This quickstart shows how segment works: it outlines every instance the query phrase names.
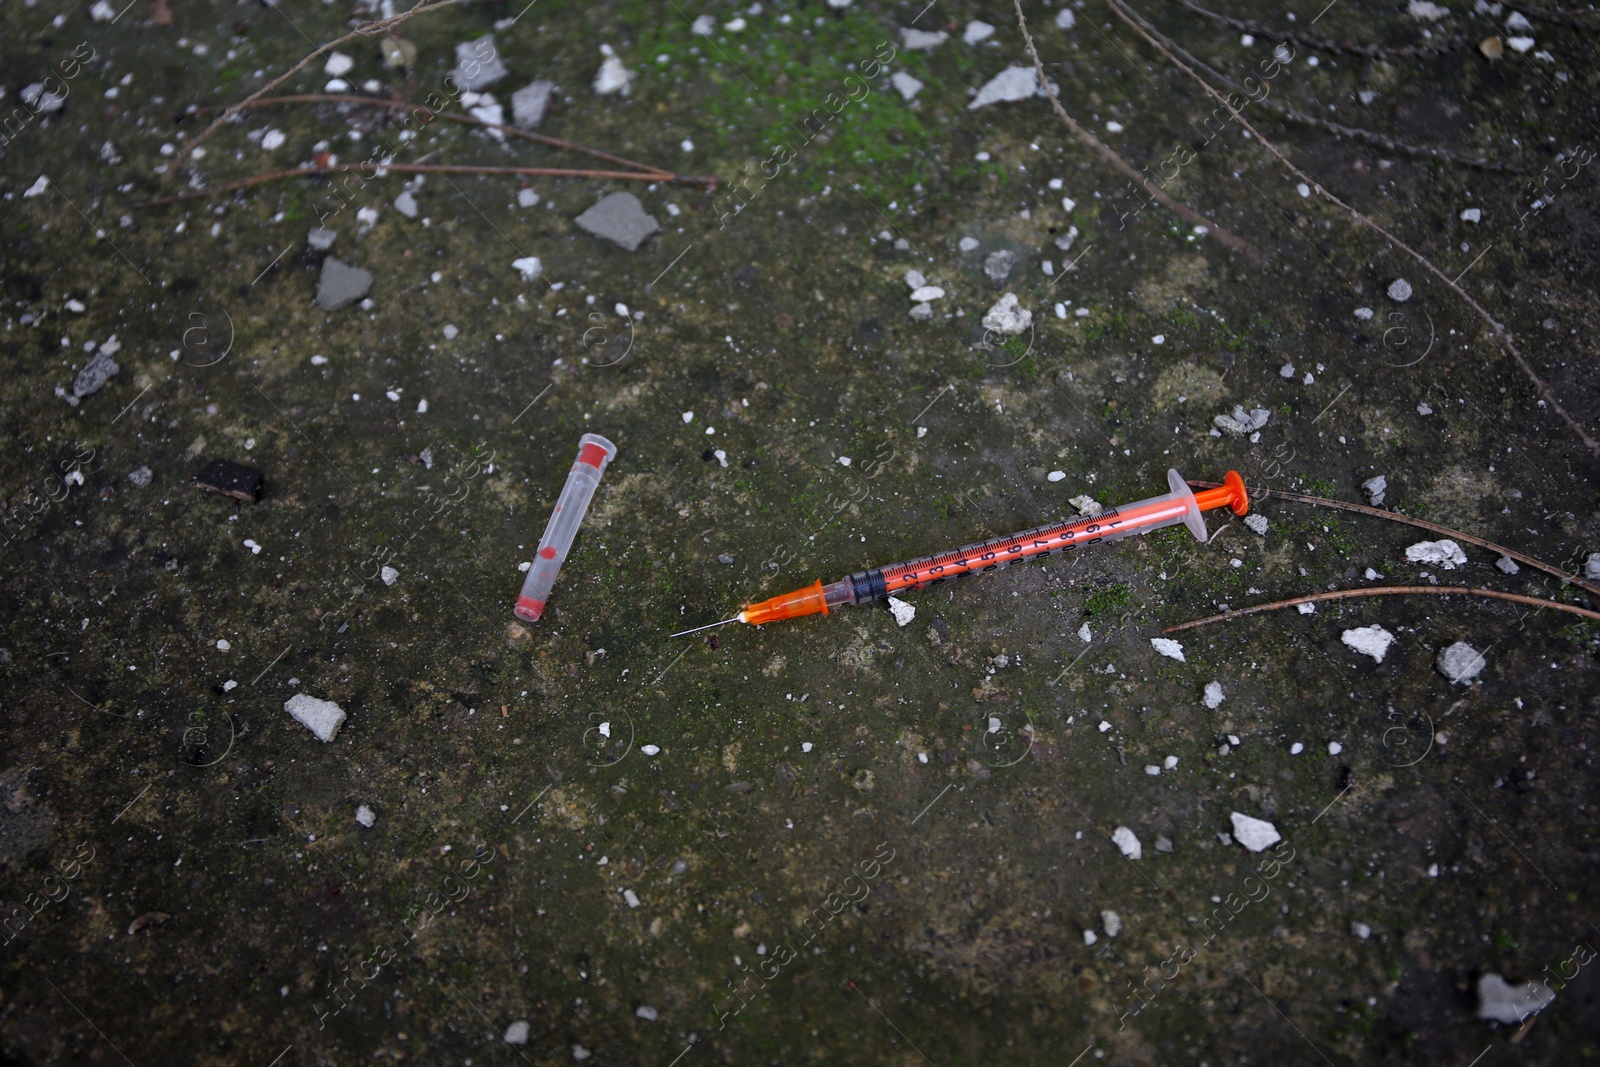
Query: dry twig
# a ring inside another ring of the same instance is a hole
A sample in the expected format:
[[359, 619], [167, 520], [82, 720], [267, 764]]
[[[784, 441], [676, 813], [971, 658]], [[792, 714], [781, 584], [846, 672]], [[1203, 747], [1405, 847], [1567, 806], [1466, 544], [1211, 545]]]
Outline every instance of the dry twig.
[[[1254, 497], [1276, 497], [1368, 515], [1407, 524], [1471, 544], [1504, 555], [1550, 574], [1564, 581], [1578, 586], [1593, 594], [1600, 595], [1600, 586], [1522, 553], [1453, 529], [1390, 511], [1347, 502], [1286, 491], [1249, 487], [1247, 492]], [[1217, 488], [1223, 483], [1204, 481], [1189, 481], [1190, 485], [1197, 488]]]
[[1173, 199], [1151, 182], [1149, 178], [1072, 118], [1064, 108], [1049, 82], [1023, 13], [1020, 0], [1013, 0], [1019, 26], [1040, 85], [1044, 87], [1051, 106], [1061, 120], [1078, 139], [1095, 151], [1166, 208], [1192, 224], [1204, 227], [1227, 247], [1243, 254], [1259, 267], [1263, 260], [1247, 243], [1214, 221]]
[[1387, 586], [1327, 592], [1272, 602], [1230, 611], [1166, 628], [1163, 632], [1172, 633], [1252, 614], [1314, 602], [1373, 596], [1402, 595], [1471, 595], [1503, 600], [1545, 608], [1600, 620], [1600, 612], [1554, 601], [1477, 587], [1429, 586]]
[[220, 127], [253, 102], [269, 93], [318, 58], [335, 48], [352, 40], [385, 32], [417, 15], [468, 2], [471, 0], [418, 0], [417, 4], [407, 11], [390, 17], [373, 20], [363, 24], [351, 32], [319, 47], [299, 62], [238, 103], [229, 107], [195, 138], [186, 142], [176, 155], [167, 173], [169, 177], [175, 174], [193, 151], [212, 137]]
[[1563, 407], [1548, 386], [1516, 347], [1509, 330], [1430, 260], [1363, 213], [1341, 200], [1296, 166], [1270, 141], [1261, 134], [1224, 95], [1177, 57], [1132, 17], [1120, 0], [1105, 0], [1113, 12], [1169, 61], [1227, 109], [1234, 119], [1276, 159], [1324, 199], [1348, 212], [1358, 223], [1372, 230], [1418, 262], [1424, 269], [1438, 278], [1464, 301], [1487, 323], [1547, 404], [1569, 427], [1592, 453], [1600, 456], [1600, 445]]
[[1191, 0], [1177, 0], [1181, 6], [1199, 15], [1247, 33], [1256, 34], [1268, 39], [1286, 40], [1319, 51], [1352, 54], [1375, 58], [1415, 58], [1462, 50], [1472, 46], [1473, 42], [1466, 39], [1443, 40], [1419, 46], [1391, 47], [1373, 44], [1340, 42], [1336, 40], [1299, 35], [1250, 20], [1237, 19], [1207, 10]]

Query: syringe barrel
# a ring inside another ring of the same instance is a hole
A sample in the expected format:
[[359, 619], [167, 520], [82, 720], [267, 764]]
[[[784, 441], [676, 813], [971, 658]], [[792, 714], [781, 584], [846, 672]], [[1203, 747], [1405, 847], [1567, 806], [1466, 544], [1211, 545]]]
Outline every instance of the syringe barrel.
[[1107, 543], [1184, 522], [1200, 542], [1207, 540], [1206, 529], [1193, 493], [1175, 470], [1168, 472], [1171, 492], [1069, 521], [1051, 524], [969, 545], [951, 551], [852, 574], [842, 581], [851, 593], [850, 602], [858, 604], [967, 575], [997, 570], [1025, 560], [1036, 559], [1090, 545]]
[[593, 434], [584, 434], [580, 439], [579, 452], [542, 537], [513, 612], [523, 621], [534, 622], [540, 618], [556, 578], [569, 552], [606, 467], [617, 452], [617, 447], [606, 438]]

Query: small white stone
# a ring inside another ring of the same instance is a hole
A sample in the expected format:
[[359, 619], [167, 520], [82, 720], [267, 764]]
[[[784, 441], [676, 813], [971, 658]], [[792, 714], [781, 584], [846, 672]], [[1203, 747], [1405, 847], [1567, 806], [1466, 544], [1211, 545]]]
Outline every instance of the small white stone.
[[1296, 606], [1299, 614], [1307, 615], [1316, 613], [1316, 603], [1301, 603]]
[[625, 901], [630, 908], [637, 908], [641, 906], [641, 901], [632, 888], [624, 890], [623, 896]]
[[1304, 750], [1304, 746], [1301, 742], [1296, 742], [1291, 745], [1289, 750], [1291, 755], [1300, 755]]
[[640, 747], [640, 751], [647, 756], [655, 756], [662, 750], [654, 744], [647, 744]]
[[971, 45], [979, 43], [993, 36], [995, 29], [993, 25], [977, 20], [973, 20], [968, 23], [965, 29], [963, 37], [964, 43]]
[[1180, 662], [1186, 662], [1182, 644], [1175, 640], [1164, 638], [1151, 638], [1151, 645], [1158, 654], [1174, 659]]
[[1150, 776], [1158, 776], [1161, 774], [1162, 768], [1158, 765], [1151, 764], [1144, 767], [1145, 773]]
[[937, 286], [925, 285], [912, 292], [910, 299], [919, 302], [924, 302], [941, 299], [946, 295], [945, 290]]
[[1370, 504], [1375, 507], [1383, 504], [1388, 485], [1386, 476], [1379, 474], [1362, 483], [1361, 487], [1368, 499]]
[[390, 566], [383, 566], [380, 573], [381, 579], [386, 586], [393, 586], [399, 577], [399, 571]]
[[1113, 728], [1111, 723], [1103, 719], [1098, 725], [1099, 732], [1104, 733], [1108, 732]]
[[1502, 556], [1496, 562], [1496, 567], [1504, 573], [1508, 575], [1514, 575], [1518, 573], [1520, 569], [1517, 563], [1510, 556]]
[[1098, 940], [1098, 936], [1095, 931], [1086, 927], [1083, 931], [1083, 940], [1086, 946], [1094, 945]]
[[694, 415], [694, 411], [684, 411], [681, 416], [683, 422], [687, 424], [693, 421]]
[[1413, 294], [1412, 285], [1406, 280], [1401, 278], [1393, 281], [1387, 289], [1388, 297], [1397, 302], [1406, 302]]
[[1070, 503], [1083, 515], [1089, 516], [1098, 514], [1105, 509], [1096, 500], [1085, 494], [1069, 498]]
[[355, 813], [355, 819], [361, 826], [369, 828], [375, 824], [376, 818], [375, 814], [368, 805], [359, 805]]
[[620, 92], [624, 95], [628, 95], [629, 87], [636, 74], [625, 66], [620, 58], [614, 55], [609, 55], [604, 60], [593, 82], [593, 90], [600, 95], [608, 95]]
[[261, 550], [261, 546], [257, 542], [252, 539], [245, 539], [243, 542], [243, 546], [251, 549], [252, 554], [259, 554]]
[[33, 198], [42, 195], [48, 188], [50, 184], [49, 179], [42, 174], [36, 181], [25, 190], [22, 194], [24, 198]]
[[1381, 663], [1396, 638], [1381, 626], [1374, 625], [1344, 631], [1341, 637], [1342, 643], [1359, 653], [1371, 656], [1375, 662]]
[[1292, 379], [1296, 373], [1296, 367], [1291, 363], [1285, 363], [1280, 369], [1280, 376], [1285, 379]]
[[976, 239], [969, 236], [961, 238], [958, 243], [958, 246], [962, 252], [969, 252], [976, 249], [980, 246], [980, 242]]
[[1508, 1024], [1520, 1023], [1528, 1016], [1538, 1012], [1554, 1001], [1555, 995], [1544, 982], [1531, 981], [1515, 986], [1510, 985], [1500, 974], [1490, 972], [1480, 978], [1478, 984], [1480, 1003], [1477, 1013], [1478, 1018]]
[[1092, 642], [1092, 634], [1089, 623], [1085, 622], [1077, 632], [1077, 636], [1086, 643]]
[[417, 409], [416, 408], [418, 414], [427, 413], [429, 407], [429, 403], [427, 399], [421, 399], [418, 404]]
[[333, 741], [346, 718], [346, 713], [334, 702], [320, 699], [304, 694], [296, 694], [285, 703], [283, 709], [325, 743]]
[[695, 36], [709, 37], [715, 32], [717, 23], [714, 16], [707, 14], [703, 14], [692, 20], [691, 31]]
[[1176, 769], [1180, 761], [1178, 757], [1171, 755], [1164, 757], [1163, 765], [1166, 770], [1171, 770]]
[[803, 742], [801, 747], [804, 753], [808, 753], [812, 751], [814, 747], [813, 743], [809, 742]]
[[984, 84], [968, 105], [969, 110], [1001, 102], [1013, 102], [1030, 98], [1038, 94], [1040, 89], [1035, 69], [1031, 66], [1011, 66]]
[[1055, 470], [1048, 473], [1047, 480], [1052, 483], [1064, 480], [1066, 476], [1065, 472], [1060, 470]]
[[1125, 856], [1133, 860], [1139, 860], [1142, 855], [1142, 846], [1139, 840], [1132, 830], [1125, 826], [1118, 826], [1112, 834], [1112, 841]]
[[918, 290], [922, 288], [927, 284], [925, 276], [919, 271], [912, 267], [905, 272], [904, 279], [907, 285], [913, 290]]
[[1065, 29], [1072, 29], [1075, 24], [1075, 13], [1069, 8], [1063, 8], [1056, 16], [1055, 23], [1058, 28]]
[[945, 42], [948, 38], [948, 33], [941, 31], [925, 31], [916, 29], [902, 28], [900, 32], [904, 46], [909, 51], [927, 51]]
[[1515, 36], [1507, 39], [1506, 44], [1519, 53], [1526, 53], [1535, 45], [1535, 38], [1524, 36]]
[[574, 1044], [571, 1046], [573, 1059], [578, 1062], [583, 1062], [590, 1058], [592, 1054], [585, 1047], [580, 1044]]
[[528, 1041], [530, 1033], [530, 1023], [525, 1020], [516, 1020], [508, 1026], [503, 1037], [505, 1043], [515, 1045], [525, 1045]]
[[531, 188], [524, 188], [518, 191], [518, 205], [523, 208], [530, 208], [537, 205], [540, 201], [540, 195]]
[[657, 1021], [659, 1017], [659, 1013], [654, 1007], [647, 1005], [642, 1005], [635, 1009], [635, 1016], [643, 1020], [653, 1022]]
[[542, 271], [542, 263], [538, 257], [525, 257], [513, 261], [512, 266], [521, 273], [525, 281], [530, 281], [539, 276]]
[[1250, 851], [1259, 852], [1282, 840], [1281, 836], [1272, 823], [1233, 811], [1231, 815], [1234, 839]]
[[915, 609], [913, 605], [894, 597], [890, 597], [887, 602], [898, 626], [903, 627], [909, 624], [915, 616]]
[[328, 55], [325, 65], [325, 72], [329, 75], [335, 77], [341, 77], [349, 72], [354, 66], [354, 59], [348, 55], [335, 51]]
[[1438, 566], [1445, 570], [1452, 570], [1467, 563], [1467, 558], [1458, 544], [1452, 540], [1442, 539], [1438, 541], [1423, 541], [1409, 546], [1406, 550], [1406, 557], [1408, 562]]
[[1215, 710], [1226, 699], [1221, 685], [1216, 680], [1206, 684], [1203, 695], [1203, 702], [1208, 709]]
[[1244, 521], [1246, 526], [1255, 533], [1260, 536], [1265, 536], [1268, 526], [1268, 521], [1266, 517], [1258, 513], [1251, 513], [1245, 517]]
[[1470, 645], [1464, 642], [1455, 642], [1440, 652], [1436, 662], [1437, 669], [1452, 683], [1467, 683], [1480, 674], [1486, 664], [1483, 655]]
[[1333, 741], [1328, 744], [1327, 748], [1329, 755], [1338, 755], [1344, 750], [1341, 742]]
[[907, 101], [913, 100], [923, 87], [924, 83], [905, 71], [896, 71], [891, 77], [890, 81], [894, 89]]
[[848, 456], [837, 457], [837, 462], [842, 466], [848, 468], [852, 465], [852, 458]]
[[1164, 334], [1158, 334], [1151, 337], [1151, 342], [1156, 345], [1161, 345], [1165, 343], [1165, 338]]
[[1125, 128], [1122, 123], [1115, 120], [1109, 120], [1105, 123], [1105, 127], [1108, 132], [1115, 133], [1123, 132]]
[[1480, 222], [1482, 217], [1482, 212], [1480, 208], [1473, 207], [1473, 208], [1464, 209], [1460, 214], [1460, 219], [1467, 222], [1476, 223]]
[[376, 223], [379, 218], [379, 214], [377, 210], [370, 206], [366, 206], [357, 210], [357, 221], [364, 226], [370, 226]]
[[1032, 324], [1032, 312], [1018, 306], [1018, 297], [1013, 293], [1007, 292], [986, 313], [981, 321], [984, 328], [1008, 335], [1020, 334]]
[[269, 129], [262, 136], [260, 143], [262, 149], [266, 151], [272, 151], [280, 147], [286, 142], [287, 138], [282, 131], [275, 129]]
[[1359, 307], [1354, 310], [1354, 314], [1357, 319], [1365, 321], [1369, 321], [1374, 318], [1374, 313], [1372, 309], [1365, 307]]
[[1108, 937], [1115, 937], [1122, 931], [1122, 921], [1118, 913], [1112, 910], [1102, 910], [1101, 915], [1102, 926]]
[[1351, 933], [1359, 939], [1364, 940], [1370, 939], [1372, 930], [1368, 924], [1359, 921], [1351, 923]]
[[226, 652], [231, 649], [231, 643], [225, 639], [219, 639], [216, 643], [216, 647], [219, 651]]

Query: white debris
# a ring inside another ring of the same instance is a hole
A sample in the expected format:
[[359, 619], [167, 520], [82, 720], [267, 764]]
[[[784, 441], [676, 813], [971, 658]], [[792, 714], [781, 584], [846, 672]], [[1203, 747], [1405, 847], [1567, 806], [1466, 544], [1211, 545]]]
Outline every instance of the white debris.
[[266, 151], [272, 151], [282, 146], [287, 140], [286, 134], [276, 129], [269, 129], [262, 135], [260, 143], [262, 149]]
[[1065, 472], [1060, 470], [1053, 470], [1047, 474], [1047, 481], [1054, 483], [1064, 480], [1066, 476]]
[[113, 21], [116, 17], [118, 11], [106, 0], [98, 0], [90, 9], [91, 16], [95, 22], [106, 22]]
[[1332, 741], [1328, 743], [1327, 750], [1330, 755], [1338, 755], [1343, 752], [1343, 747], [1341, 743], [1336, 741]]
[[1462, 210], [1459, 216], [1461, 220], [1473, 223], [1477, 223], [1481, 221], [1482, 215], [1481, 209], [1475, 207]]
[[1144, 767], [1145, 773], [1150, 776], [1158, 776], [1161, 774], [1162, 768], [1158, 765], [1151, 764]]
[[1032, 312], [1018, 306], [1018, 298], [1014, 293], [1008, 292], [992, 306], [982, 319], [983, 327], [1002, 334], [1013, 335], [1020, 334], [1032, 324]]
[[1058, 28], [1065, 29], [1072, 29], [1075, 24], [1075, 16], [1073, 11], [1069, 8], [1063, 8], [1056, 16], [1055, 23]]
[[1270, 410], [1256, 407], [1248, 412], [1241, 406], [1235, 405], [1232, 415], [1217, 415], [1212, 422], [1217, 428], [1235, 437], [1243, 437], [1263, 427], [1270, 418]]
[[932, 32], [908, 28], [901, 28], [901, 34], [903, 45], [908, 51], [927, 51], [945, 42], [948, 38], [948, 33], [940, 31]]
[[923, 87], [924, 83], [905, 71], [896, 71], [891, 77], [890, 81], [894, 89], [907, 101], [913, 100]]
[[915, 616], [915, 609], [913, 605], [897, 598], [891, 596], [888, 600], [888, 605], [898, 626], [903, 627], [909, 624]]
[[1374, 317], [1374, 313], [1372, 309], [1365, 307], [1359, 307], [1353, 311], [1355, 316], [1358, 320], [1369, 321]]
[[48, 178], [41, 175], [36, 181], [25, 190], [22, 194], [24, 198], [33, 198], [42, 195], [48, 188], [50, 183]]
[[1291, 363], [1285, 363], [1280, 369], [1280, 376], [1285, 379], [1292, 379], [1296, 373], [1296, 367]]
[[1482, 654], [1465, 642], [1455, 642], [1440, 652], [1436, 662], [1436, 668], [1452, 683], [1460, 682], [1467, 683], [1480, 674], [1486, 663]]
[[636, 74], [625, 66], [620, 58], [614, 55], [609, 55], [604, 60], [593, 82], [594, 91], [601, 95], [608, 95], [619, 92], [628, 96], [630, 85]]
[[1291, 744], [1289, 751], [1291, 755], [1300, 755], [1304, 750], [1304, 746], [1301, 742], [1296, 742]]
[[1092, 634], [1089, 623], [1085, 622], [1077, 632], [1077, 636], [1086, 643], [1092, 642]]
[[386, 586], [393, 586], [398, 579], [401, 573], [396, 569], [386, 565], [381, 568], [380, 575], [381, 579]]
[[1122, 931], [1122, 921], [1118, 913], [1112, 910], [1102, 910], [1100, 914], [1103, 928], [1108, 937], [1115, 937]]
[[968, 23], [965, 29], [963, 37], [964, 43], [971, 45], [979, 43], [993, 36], [995, 29], [993, 25], [977, 20], [973, 20]]
[[1515, 1024], [1548, 1006], [1556, 997], [1544, 982], [1532, 981], [1512, 987], [1500, 974], [1491, 972], [1483, 975], [1478, 981], [1479, 1007], [1477, 1013], [1478, 1018], [1508, 1024]]
[[918, 321], [929, 321], [933, 316], [933, 309], [931, 303], [925, 302], [921, 302], [913, 305], [909, 314], [912, 319]]
[[530, 281], [539, 276], [542, 271], [542, 264], [539, 258], [530, 256], [513, 261], [512, 266], [521, 273], [525, 281]]
[[812, 751], [814, 747], [813, 742], [803, 742], [801, 747], [804, 754]]
[[1514, 575], [1518, 573], [1520, 569], [1517, 563], [1509, 556], [1501, 556], [1496, 562], [1495, 566], [1504, 573], [1508, 575]]
[[914, 268], [910, 268], [905, 272], [904, 279], [909, 288], [913, 290], [918, 290], [926, 286], [927, 282], [925, 276], [918, 270]]
[[359, 805], [355, 813], [355, 819], [361, 826], [369, 828], [375, 824], [376, 818], [375, 814], [368, 805]]
[[1585, 567], [1585, 577], [1591, 580], [1600, 580], [1600, 551], [1589, 555], [1586, 560]]
[[1511, 48], [1520, 53], [1525, 53], [1531, 49], [1535, 43], [1535, 38], [1524, 36], [1509, 37], [1506, 42]]
[[409, 190], [404, 190], [394, 200], [394, 207], [403, 215], [408, 218], [416, 218], [420, 212], [414, 194]]
[[915, 290], [911, 295], [910, 299], [917, 302], [924, 302], [941, 299], [946, 295], [945, 290], [939, 287], [930, 285], [925, 285]]
[[717, 24], [715, 17], [709, 14], [703, 14], [695, 18], [691, 26], [691, 31], [695, 36], [709, 37], [715, 32]]
[[1296, 605], [1298, 613], [1303, 615], [1307, 615], [1316, 613], [1316, 603], [1301, 603]]
[[1103, 720], [1098, 724], [1098, 732], [1105, 733], [1113, 729], [1112, 725], [1109, 721]]
[[1420, 21], [1437, 21], [1448, 14], [1448, 8], [1441, 7], [1428, 0], [1410, 0], [1407, 11], [1412, 17]]
[[640, 751], [647, 756], [655, 756], [662, 750], [654, 744], [647, 744], [640, 747]]
[[1514, 11], [1506, 18], [1505, 27], [1508, 32], [1533, 31], [1533, 25], [1526, 17], [1519, 12]]
[[1359, 653], [1371, 656], [1375, 662], [1381, 663], [1395, 639], [1393, 635], [1381, 626], [1375, 625], [1343, 631], [1341, 638], [1343, 643]]
[[530, 1033], [530, 1023], [525, 1020], [517, 1020], [510, 1024], [505, 1031], [503, 1039], [507, 1044], [518, 1045], [525, 1045], [528, 1041]]
[[979, 248], [980, 242], [976, 239], [969, 236], [960, 238], [958, 246], [962, 252], [969, 252]]
[[1467, 558], [1457, 543], [1448, 539], [1442, 539], [1438, 541], [1423, 541], [1409, 546], [1406, 550], [1407, 562], [1435, 565], [1445, 570], [1452, 570], [1467, 563]]
[[1405, 302], [1414, 294], [1411, 284], [1402, 278], [1393, 281], [1387, 289], [1388, 297], [1397, 302]]
[[1090, 516], [1098, 514], [1104, 510], [1103, 506], [1085, 493], [1069, 499], [1069, 503], [1083, 515]]
[[1030, 98], [1041, 91], [1034, 67], [1012, 66], [1001, 72], [984, 85], [968, 105], [969, 110], [1000, 102], [1013, 102]]
[[1158, 654], [1174, 659], [1180, 662], [1186, 662], [1182, 644], [1175, 640], [1164, 638], [1151, 638], [1151, 645]]
[[1351, 923], [1351, 933], [1358, 938], [1362, 940], [1366, 940], [1370, 939], [1372, 932], [1370, 925], [1359, 921]]
[[1084, 928], [1082, 934], [1085, 945], [1088, 946], [1095, 944], [1098, 940], [1098, 936], [1093, 929], [1088, 928]]
[[1234, 839], [1250, 851], [1259, 852], [1282, 840], [1281, 836], [1272, 823], [1245, 815], [1234, 811], [1231, 815]]
[[253, 554], [259, 554], [261, 550], [261, 545], [252, 539], [245, 539], [242, 543], [244, 547], [249, 548]]
[[283, 709], [325, 743], [333, 741], [346, 718], [346, 713], [334, 702], [320, 699], [304, 694], [296, 694], [285, 703]]
[[1417, 414], [1424, 416], [1433, 414], [1433, 410], [1430, 405], [1423, 403], [1419, 403], [1416, 408]]
[[1203, 702], [1208, 709], [1215, 710], [1225, 699], [1225, 695], [1220, 683], [1213, 681], [1206, 684], [1203, 694]]
[[1125, 856], [1133, 860], [1139, 860], [1142, 855], [1142, 845], [1132, 830], [1124, 826], [1118, 826], [1112, 834], [1112, 841]]
[[640, 1005], [635, 1012], [636, 1017], [646, 1021], [654, 1022], [659, 1019], [659, 1013], [654, 1007], [647, 1005]]
[[225, 639], [219, 639], [216, 643], [216, 647], [219, 651], [226, 652], [231, 649], [231, 643]]
[[630, 908], [637, 908], [641, 906], [641, 901], [633, 889], [625, 889], [623, 895], [625, 901]]
[[1362, 483], [1361, 488], [1368, 498], [1371, 505], [1376, 507], [1383, 503], [1387, 487], [1387, 481], [1386, 476], [1379, 474]]
[[349, 72], [354, 66], [354, 59], [348, 55], [335, 51], [328, 55], [325, 65], [325, 72], [333, 77], [341, 77]]
[[1266, 517], [1258, 513], [1251, 513], [1244, 518], [1245, 525], [1256, 534], [1264, 537], [1268, 528], [1268, 521]]

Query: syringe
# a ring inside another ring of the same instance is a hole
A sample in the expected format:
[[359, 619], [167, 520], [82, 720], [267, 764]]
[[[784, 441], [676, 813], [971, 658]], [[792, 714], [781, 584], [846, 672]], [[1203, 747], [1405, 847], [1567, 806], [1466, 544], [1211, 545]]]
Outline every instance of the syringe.
[[1240, 474], [1229, 470], [1222, 486], [1195, 494], [1176, 470], [1168, 470], [1169, 493], [1071, 520], [1042, 526], [942, 553], [860, 572], [826, 585], [820, 582], [748, 606], [734, 618], [672, 635], [678, 636], [737, 621], [757, 625], [815, 613], [829, 614], [832, 608], [847, 604], [862, 604], [966, 575], [996, 570], [1022, 561], [1120, 539], [1183, 523], [1202, 544], [1209, 539], [1201, 512], [1226, 505], [1241, 517], [1248, 512], [1248, 497]]

